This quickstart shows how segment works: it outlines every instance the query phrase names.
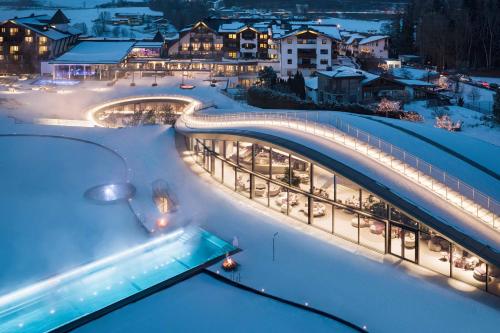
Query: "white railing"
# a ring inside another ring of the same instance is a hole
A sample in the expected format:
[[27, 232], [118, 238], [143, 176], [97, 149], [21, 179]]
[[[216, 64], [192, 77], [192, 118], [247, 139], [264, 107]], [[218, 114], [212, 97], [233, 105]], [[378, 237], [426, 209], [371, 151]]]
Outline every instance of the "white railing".
[[339, 143], [364, 155], [395, 171], [432, 192], [480, 220], [495, 230], [500, 231], [499, 217], [500, 213], [500, 203], [457, 178], [394, 145], [355, 127], [338, 118], [332, 119], [327, 123], [309, 120], [312, 118], [319, 119], [319, 112], [248, 112], [220, 114], [200, 114], [196, 112], [199, 106], [183, 114], [180, 119], [189, 127], [200, 128], [223, 127], [247, 125], [254, 125], [277, 126], [288, 128], [311, 134]]

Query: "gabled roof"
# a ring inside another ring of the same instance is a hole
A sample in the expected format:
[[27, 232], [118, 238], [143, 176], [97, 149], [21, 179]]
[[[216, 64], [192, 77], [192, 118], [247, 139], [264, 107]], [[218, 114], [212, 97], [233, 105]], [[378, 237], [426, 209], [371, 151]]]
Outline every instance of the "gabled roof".
[[158, 30], [152, 40], [155, 42], [163, 42], [165, 38], [164, 37], [162, 33]]
[[49, 24], [66, 24], [70, 23], [70, 21], [66, 15], [60, 10], [62, 9], [58, 9], [52, 17], [49, 22]]
[[320, 75], [326, 76], [330, 78], [361, 78], [361, 85], [367, 84], [379, 78], [380, 76], [358, 69], [346, 66], [338, 66], [329, 71], [318, 71], [317, 73]]
[[367, 44], [372, 42], [380, 40], [389, 38], [389, 36], [373, 36], [362, 39], [359, 43], [359, 45]]
[[[277, 37], [279, 39], [283, 39], [292, 36], [308, 32], [318, 34], [332, 39], [341, 40], [340, 34], [338, 33], [338, 29], [335, 28], [336, 32], [332, 30], [324, 29], [319, 30], [317, 26], [313, 27], [303, 27], [299, 28], [281, 36]], [[327, 27], [330, 28], [334, 28], [332, 27]]]

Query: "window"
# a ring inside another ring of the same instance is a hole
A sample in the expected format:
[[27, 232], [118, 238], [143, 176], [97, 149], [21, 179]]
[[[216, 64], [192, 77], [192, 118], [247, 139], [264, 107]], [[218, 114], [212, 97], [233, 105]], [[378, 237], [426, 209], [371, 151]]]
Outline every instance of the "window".
[[27, 36], [26, 35], [25, 40], [27, 43], [31, 43], [33, 41], [33, 37], [31, 36]]
[[287, 61], [288, 62], [286, 63], [291, 65], [292, 63], [292, 59], [288, 59]]
[[31, 34], [31, 30], [27, 29], [25, 30], [26, 36], [30, 36]]
[[287, 52], [288, 54], [292, 54], [292, 49], [288, 49]]
[[260, 43], [259, 47], [262, 48], [267, 48], [267, 44], [265, 43]]
[[0, 43], [4, 41], [3, 37], [1, 35], [0, 38]]
[[12, 54], [13, 54], [19, 51], [19, 46], [15, 45], [11, 45], [13, 46], [10, 46], [9, 53]]
[[44, 45], [43, 45], [39, 47], [39, 54], [42, 54], [48, 51], [48, 47]]
[[203, 49], [206, 50], [211, 50], [212, 46], [211, 43], [206, 43], [208, 42], [201, 44], [203, 45]]
[[237, 39], [237, 35], [235, 34], [229, 34], [228, 37], [230, 39]]
[[228, 52], [228, 54], [229, 58], [236, 59], [237, 57], [237, 52], [233, 51], [232, 51]]
[[220, 50], [222, 49], [223, 45], [224, 44], [220, 44], [218, 43], [216, 44], [215, 45], [215, 50], [219, 51]]
[[326, 59], [321, 59], [320, 62], [321, 65], [328, 65], [328, 60]]
[[1, 27], [1, 31], [3, 34], [6, 30], [7, 29], [3, 27], [2, 29]]
[[322, 43], [323, 45], [327, 44], [327, 39], [322, 39]]
[[290, 38], [288, 38], [287, 41], [288, 44], [292, 44], [292, 39]]
[[10, 28], [10, 35], [13, 36], [17, 34], [18, 32], [18, 28]]
[[326, 49], [321, 49], [320, 52], [320, 54], [328, 54], [329, 52], [328, 51], [330, 50]]
[[276, 54], [271, 54], [270, 57], [272, 59], [277, 59], [278, 57], [278, 55]]
[[3, 61], [4, 59], [4, 58], [3, 54], [0, 54], [0, 61]]
[[193, 51], [198, 51], [200, 47], [200, 43], [193, 43], [191, 44], [192, 46]]
[[47, 41], [47, 37], [43, 36], [41, 36], [39, 40], [39, 44], [45, 44]]
[[14, 60], [15, 61], [19, 60], [19, 55], [15, 54], [12, 56], [13, 61]]
[[268, 35], [266, 34], [260, 34], [260, 39], [268, 39]]
[[189, 44], [187, 43], [183, 43], [182, 46], [182, 51], [188, 51], [189, 49]]

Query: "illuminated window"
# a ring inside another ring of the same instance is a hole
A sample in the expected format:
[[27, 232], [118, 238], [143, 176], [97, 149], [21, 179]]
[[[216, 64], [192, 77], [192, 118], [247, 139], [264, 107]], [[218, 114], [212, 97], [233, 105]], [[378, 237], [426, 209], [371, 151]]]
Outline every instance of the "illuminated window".
[[19, 60], [19, 55], [15, 54], [16, 55], [12, 55], [12, 59], [16, 61]]
[[0, 61], [3, 61], [4, 59], [4, 58], [3, 54], [0, 54]]
[[217, 50], [221, 50], [223, 46], [223, 44], [215, 44], [215, 49]]
[[13, 36], [18, 33], [18, 28], [10, 28], [10, 35]]
[[268, 37], [268, 35], [266, 34], [261, 34], [260, 37], [262, 39], [267, 39]]
[[25, 39], [26, 42], [31, 43], [33, 41], [33, 37], [31, 36], [26, 36]]
[[183, 43], [182, 46], [182, 51], [187, 51], [189, 48], [189, 44], [187, 43]]
[[12, 54], [14, 54], [19, 51], [19, 46], [15, 45], [11, 45], [9, 49], [9, 53]]
[[237, 59], [237, 52], [233, 51], [232, 51], [228, 53], [229, 58], [235, 59], [236, 57]]
[[1, 29], [1, 33], [2, 31], [4, 33], [6, 30], [6, 28], [2, 27]]
[[0, 38], [0, 43], [4, 41], [3, 37], [1, 35]]
[[267, 44], [263, 43], [260, 43], [260, 48], [267, 48]]
[[229, 34], [228, 37], [230, 39], [236, 39], [237, 37], [237, 35], [235, 34]]
[[42, 46], [40, 46], [39, 49], [39, 54], [42, 54], [48, 51], [48, 47], [44, 45]]
[[211, 43], [203, 43], [203, 46], [204, 50], [211, 50], [212, 46]]
[[27, 29], [25, 30], [26, 36], [30, 36], [31, 34], [31, 30]]
[[287, 38], [287, 43], [290, 44], [292, 44], [292, 40], [290, 37], [288, 40]]
[[42, 35], [39, 39], [39, 44], [45, 44], [47, 41], [47, 37], [43, 36]]
[[198, 51], [200, 47], [200, 43], [194, 43], [192, 44], [192, 48], [194, 51]]

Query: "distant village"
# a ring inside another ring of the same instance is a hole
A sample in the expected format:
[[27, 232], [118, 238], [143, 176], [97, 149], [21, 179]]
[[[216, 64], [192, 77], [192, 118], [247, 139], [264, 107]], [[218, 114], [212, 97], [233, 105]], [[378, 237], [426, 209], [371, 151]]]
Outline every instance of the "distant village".
[[15, 17], [0, 23], [0, 74], [37, 74], [56, 80], [115, 80], [133, 75], [170, 75], [174, 73], [207, 72], [215, 80], [227, 80], [227, 88], [237, 88], [243, 91], [250, 87], [263, 84], [262, 71], [266, 69], [274, 72], [277, 78], [286, 80], [299, 74], [303, 79], [306, 100], [318, 104], [349, 103], [372, 103], [384, 98], [406, 101], [417, 99], [449, 99], [454, 97], [450, 87], [435, 70], [424, 66], [417, 55], [401, 55], [396, 59], [389, 58], [390, 37], [376, 32], [362, 33], [346, 30], [333, 18], [312, 20], [293, 15], [289, 12], [237, 11], [233, 9], [220, 9], [213, 15], [203, 20], [177, 30], [161, 15], [133, 14], [100, 15], [95, 22], [104, 26], [145, 26], [153, 38], [109, 37], [97, 37], [95, 25], [91, 32], [84, 32], [73, 25], [62, 10], [58, 10], [52, 15], [31, 15], [27, 17]]

